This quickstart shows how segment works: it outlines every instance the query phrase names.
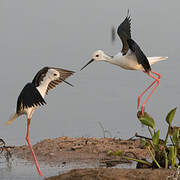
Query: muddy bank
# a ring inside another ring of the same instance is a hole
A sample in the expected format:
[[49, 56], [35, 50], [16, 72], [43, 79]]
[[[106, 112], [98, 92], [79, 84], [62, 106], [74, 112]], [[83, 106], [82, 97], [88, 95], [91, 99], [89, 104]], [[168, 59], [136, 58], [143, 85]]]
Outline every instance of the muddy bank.
[[[87, 161], [94, 160], [111, 159], [112, 157], [107, 156], [107, 152], [110, 150], [114, 151], [118, 151], [121, 150], [125, 152], [129, 152], [133, 154], [138, 158], [148, 158], [149, 154], [147, 150], [142, 148], [140, 141], [141, 140], [124, 140], [109, 138], [86, 138], [82, 137], [80, 138], [62, 137], [58, 137], [60, 138], [50, 139], [46, 139], [34, 145], [33, 148], [39, 161], [42, 161], [48, 163], [68, 162], [79, 161]], [[12, 150], [12, 154], [19, 158], [23, 159], [32, 160], [32, 155], [27, 145], [23, 145], [23, 146], [16, 147]]]
[[[162, 169], [150, 170], [152, 169], [125, 169], [105, 168], [96, 168], [94, 169], [75, 169], [68, 172], [64, 174], [57, 176], [47, 178], [47, 180], [158, 180], [165, 180], [169, 175], [172, 178], [175, 173], [175, 171], [168, 170]], [[180, 177], [177, 179], [175, 180], [180, 180]]]
[[[79, 163], [85, 162], [88, 164], [96, 162], [99, 166], [91, 166], [95, 168], [75, 169], [71, 170], [63, 174], [56, 176], [47, 178], [47, 180], [133, 180], [131, 179], [140, 180], [157, 180], [155, 179], [163, 180], [170, 176], [174, 175], [174, 171], [162, 169], [158, 169], [154, 170], [150, 169], [131, 169], [109, 168], [101, 168], [104, 167], [109, 167], [114, 166], [120, 163], [124, 163], [126, 162], [119, 157], [109, 156], [107, 154], [108, 151], [122, 151], [127, 152], [131, 155], [136, 156], [136, 158], [140, 159], [144, 158], [149, 159], [150, 157], [149, 152], [145, 149], [142, 146], [139, 139], [131, 140], [125, 140], [109, 138], [86, 138], [82, 137], [80, 138], [62, 137], [52, 139], [46, 139], [34, 145], [33, 148], [39, 161], [53, 165], [67, 165], [72, 162]], [[31, 153], [27, 145], [23, 145], [11, 149], [11, 153], [18, 158], [24, 159], [28, 160], [33, 161]], [[103, 166], [101, 166], [102, 162], [106, 162]], [[111, 162], [109, 166], [107, 162], [110, 162]], [[72, 168], [78, 168], [76, 166]]]

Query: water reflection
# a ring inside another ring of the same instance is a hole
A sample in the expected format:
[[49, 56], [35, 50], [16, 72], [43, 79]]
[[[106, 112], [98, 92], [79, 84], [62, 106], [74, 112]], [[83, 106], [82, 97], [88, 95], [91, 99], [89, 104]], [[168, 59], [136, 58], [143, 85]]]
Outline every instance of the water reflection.
[[[1, 158], [0, 167], [0, 179], [3, 180], [25, 180], [29, 179], [38, 180], [42, 178], [37, 174], [34, 163], [29, 162], [25, 160], [18, 159], [14, 157], [9, 161], [7, 162], [5, 158]], [[63, 164], [65, 163], [61, 163], [58, 165], [49, 165], [42, 163], [40, 163], [41, 167], [41, 169], [44, 173], [46, 177], [47, 177], [59, 174], [75, 168], [87, 168], [98, 167], [98, 163], [74, 162], [70, 163]]]
[[[35, 164], [28, 161], [20, 159], [18, 159], [13, 156], [7, 163], [7, 161], [5, 158], [5, 157], [0, 159], [0, 179], [3, 180], [39, 180], [42, 178], [37, 174]], [[55, 164], [47, 165], [49, 164], [40, 163], [41, 167], [41, 169], [44, 173], [46, 177], [48, 177], [60, 174], [76, 168], [76, 169], [85, 168], [96, 168], [103, 165], [98, 161], [84, 161], [78, 162], [80, 161], [74, 161], [76, 162], [62, 163], [64, 162], [54, 165]], [[136, 164], [136, 163], [132, 162], [134, 163], [117, 164], [114, 168], [135, 168]]]

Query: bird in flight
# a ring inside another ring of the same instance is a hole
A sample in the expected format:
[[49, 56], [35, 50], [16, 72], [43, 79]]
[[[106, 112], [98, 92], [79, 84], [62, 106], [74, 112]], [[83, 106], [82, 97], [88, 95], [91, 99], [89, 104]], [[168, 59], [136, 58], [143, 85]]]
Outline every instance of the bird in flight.
[[29, 139], [29, 132], [32, 115], [37, 107], [46, 104], [44, 98], [48, 91], [56, 87], [59, 83], [64, 82], [71, 86], [74, 86], [71, 84], [64, 80], [75, 73], [72, 71], [67, 70], [59, 68], [51, 67], [44, 67], [36, 74], [32, 82], [26, 84], [22, 90], [18, 98], [16, 111], [12, 117], [11, 117], [7, 123], [8, 126], [14, 119], [19, 117], [20, 116], [25, 114], [27, 117], [27, 127], [26, 140], [33, 156], [37, 170], [40, 176], [44, 177], [40, 169], [34, 152]]
[[[119, 26], [117, 30], [117, 34], [121, 40], [123, 46], [121, 52], [120, 52], [114, 56], [110, 56], [101, 50], [97, 50], [97, 51], [93, 53], [93, 57], [86, 65], [81, 68], [81, 70], [85, 68], [86, 66], [95, 61], [103, 61], [119, 66], [124, 69], [129, 70], [138, 70], [142, 71], [149, 76], [154, 80], [138, 97], [137, 103], [137, 107], [139, 110], [140, 106], [141, 97], [154, 85], [153, 89], [152, 90], [144, 102], [141, 107], [141, 112], [144, 117], [144, 109], [147, 102], [157, 87], [160, 83], [161, 74], [158, 73], [151, 70], [151, 65], [163, 60], [165, 60], [169, 57], [162, 56], [154, 57], [146, 57], [146, 56], [137, 43], [132, 39], [131, 34], [131, 18], [129, 14], [129, 9], [127, 15], [125, 19]], [[112, 28], [112, 38], [114, 41], [115, 37], [114, 32], [114, 28]]]

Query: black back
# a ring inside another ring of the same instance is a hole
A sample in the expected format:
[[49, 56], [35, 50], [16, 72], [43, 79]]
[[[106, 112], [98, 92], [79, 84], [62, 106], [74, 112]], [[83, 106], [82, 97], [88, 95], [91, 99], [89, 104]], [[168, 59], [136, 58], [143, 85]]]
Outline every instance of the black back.
[[33, 83], [29, 83], [27, 84], [26, 84], [24, 88], [22, 90], [18, 98], [17, 102], [17, 106], [16, 113], [20, 113], [24, 108], [29, 108], [34, 106], [38, 106], [46, 104], [45, 100], [43, 98]]
[[138, 63], [141, 64], [146, 72], [149, 72], [151, 69], [149, 62], [146, 56], [135, 41], [131, 39], [128, 39], [127, 42], [129, 47], [133, 53], [135, 53]]

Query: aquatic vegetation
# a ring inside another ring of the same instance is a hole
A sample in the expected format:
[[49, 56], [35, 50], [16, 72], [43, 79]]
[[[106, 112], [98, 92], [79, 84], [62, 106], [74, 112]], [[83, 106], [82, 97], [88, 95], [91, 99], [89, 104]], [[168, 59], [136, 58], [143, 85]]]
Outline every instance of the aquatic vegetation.
[[[122, 151], [116, 152], [108, 152], [108, 154], [122, 157], [122, 158], [135, 161], [139, 163], [137, 163], [137, 168], [165, 168], [172, 169], [176, 168], [179, 169], [180, 167], [180, 127], [172, 126], [172, 121], [175, 115], [176, 111], [177, 108], [173, 108], [167, 115], [165, 119], [165, 123], [166, 122], [168, 126], [166, 135], [164, 139], [159, 138], [160, 134], [160, 130], [156, 128], [155, 124], [155, 120], [146, 112], [144, 112], [144, 116], [143, 116], [141, 111], [137, 112], [137, 116], [139, 120], [143, 125], [147, 127], [148, 130], [151, 137], [146, 137], [140, 136], [136, 133], [135, 137], [140, 137], [142, 144], [143, 147], [148, 149], [152, 159], [152, 162], [150, 162], [145, 159], [143, 159], [131, 158], [125, 155]], [[169, 144], [168, 140], [172, 141]]]
[[[150, 135], [152, 140], [148, 140], [144, 138], [141, 138], [142, 142], [147, 149], [148, 149], [153, 161], [152, 162], [152, 167], [154, 168], [158, 167], [159, 168], [169, 168], [173, 169], [175, 167], [179, 167], [180, 163], [180, 127], [172, 126], [172, 121], [175, 115], [176, 111], [177, 108], [173, 108], [167, 115], [165, 119], [165, 121], [168, 125], [167, 131], [165, 139], [161, 139], [159, 138], [160, 130], [156, 130], [155, 123], [154, 119], [147, 113], [145, 113], [143, 117], [140, 111], [137, 114], [138, 118], [143, 125], [147, 126]], [[171, 143], [169, 145], [168, 143], [168, 139], [170, 139]]]

